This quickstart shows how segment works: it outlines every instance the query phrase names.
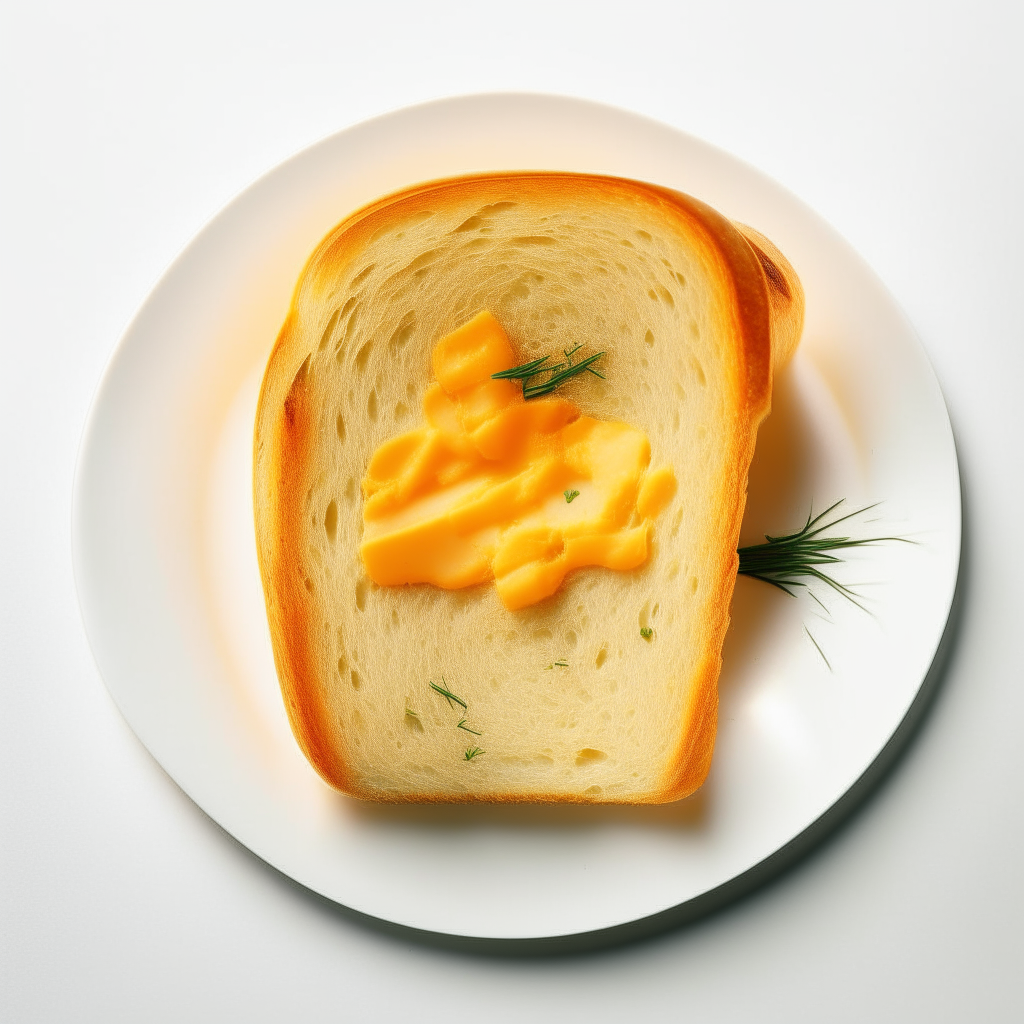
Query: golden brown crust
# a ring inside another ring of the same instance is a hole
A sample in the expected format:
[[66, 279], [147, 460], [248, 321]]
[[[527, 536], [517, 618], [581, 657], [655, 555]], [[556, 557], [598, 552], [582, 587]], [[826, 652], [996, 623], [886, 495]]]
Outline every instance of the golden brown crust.
[[[305, 586], [299, 542], [300, 532], [293, 526], [303, 512], [302, 497], [305, 492], [305, 468], [312, 422], [306, 391], [308, 356], [294, 376], [280, 406], [281, 414], [270, 424], [273, 456], [270, 468], [270, 495], [254, 480], [257, 522], [261, 540], [258, 550], [266, 597], [271, 634], [282, 641], [274, 644], [275, 662], [288, 716], [295, 736], [307, 758], [324, 778], [340, 789], [348, 788], [349, 781], [335, 753], [337, 739], [326, 734], [329, 724], [325, 695], [321, 692], [312, 663], [303, 590]], [[261, 411], [271, 403], [266, 392], [274, 380], [268, 373], [259, 401]], [[272, 527], [265, 526], [268, 513]]]
[[260, 396], [255, 438], [254, 489], [259, 556], [278, 671], [293, 732], [315, 769], [334, 786], [357, 797], [390, 802], [594, 802], [582, 794], [412, 792], [399, 794], [366, 787], [348, 771], [343, 738], [334, 724], [324, 683], [317, 679], [312, 653], [319, 639], [307, 613], [299, 522], [312, 471], [310, 437], [314, 415], [306, 400], [305, 371], [310, 354], [295, 351], [293, 321], [305, 293], [326, 289], [375, 235], [428, 201], [434, 205], [463, 199], [469, 193], [479, 203], [508, 192], [509, 184], [541, 192], [551, 202], [585, 185], [623, 203], [654, 203], [694, 243], [706, 268], [719, 283], [717, 316], [731, 324], [729, 333], [736, 339], [731, 382], [742, 421], [735, 424], [735, 458], [720, 485], [715, 533], [720, 538], [717, 593], [711, 602], [704, 640], [705, 655], [689, 685], [689, 699], [680, 742], [658, 788], [647, 798], [625, 802], [661, 802], [683, 798], [701, 785], [708, 771], [714, 744], [718, 704], [717, 683], [737, 565], [736, 549], [745, 504], [747, 475], [759, 425], [769, 411], [773, 371], [794, 349], [802, 321], [802, 292], [792, 268], [764, 236], [733, 223], [698, 200], [664, 188], [622, 179], [539, 172], [487, 175], [419, 185], [372, 203], [338, 225], [311, 256], [296, 288], [291, 311], [271, 355]]
[[742, 234], [754, 252], [764, 274], [771, 314], [771, 336], [773, 373], [777, 374], [789, 361], [796, 349], [802, 332], [804, 315], [804, 294], [800, 280], [791, 264], [776, 246], [762, 234], [749, 226], [737, 223], [736, 227]]
[[703, 783], [710, 765], [717, 725], [717, 683], [721, 663], [720, 654], [729, 622], [729, 612], [738, 564], [737, 546], [745, 506], [747, 477], [754, 450], [757, 430], [770, 408], [772, 377], [772, 316], [766, 287], [765, 272], [752, 248], [734, 224], [707, 205], [679, 193], [673, 194], [702, 221], [711, 243], [716, 246], [722, 275], [729, 285], [724, 313], [734, 318], [733, 334], [740, 342], [737, 389], [745, 398], [746, 424], [736, 426], [738, 446], [729, 479], [721, 489], [717, 532], [722, 539], [718, 595], [709, 616], [707, 654], [691, 684], [689, 711], [677, 752], [667, 771], [663, 800], [675, 800], [689, 795]]

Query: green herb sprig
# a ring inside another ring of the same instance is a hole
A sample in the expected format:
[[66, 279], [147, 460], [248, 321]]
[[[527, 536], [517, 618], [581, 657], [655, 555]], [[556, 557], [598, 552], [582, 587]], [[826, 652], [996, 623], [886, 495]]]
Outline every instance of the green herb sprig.
[[832, 518], [828, 518], [845, 502], [840, 500], [815, 517], [811, 511], [803, 528], [789, 535], [775, 537], [765, 534], [766, 542], [739, 548], [739, 573], [768, 583], [796, 597], [795, 587], [808, 587], [808, 582], [815, 579], [826, 584], [841, 595], [861, 607], [856, 594], [848, 587], [836, 580], [820, 567], [837, 564], [843, 560], [833, 552], [891, 541], [907, 542], [905, 538], [887, 536], [855, 539], [847, 536], [826, 536], [825, 532], [877, 506], [873, 505]]
[[457, 702], [464, 710], [468, 710], [468, 706], [466, 702], [448, 689], [443, 676], [442, 681], [443, 685], [439, 685], [430, 680], [429, 684], [432, 689], [446, 699], [450, 707], [454, 707]]
[[570, 490], [566, 489], [563, 493], [567, 504], [571, 504], [574, 499], [580, 495], [579, 490], [574, 489]]
[[640, 630], [641, 637], [645, 640], [650, 640], [653, 635], [653, 629], [649, 627], [642, 627]]
[[[604, 380], [604, 375], [592, 366], [606, 353], [602, 351], [582, 359], [575, 363], [571, 359], [582, 346], [578, 344], [571, 349], [563, 350], [564, 361], [545, 366], [552, 356], [545, 356], [491, 375], [493, 379], [515, 379], [522, 382], [524, 400], [542, 397], [550, 394], [574, 377], [583, 372], [588, 372]], [[534, 378], [547, 373], [549, 378], [542, 383], [535, 384], [528, 383]]]
[[484, 754], [486, 752], [477, 746], [467, 748], [464, 754], [464, 759], [467, 761], [471, 761], [476, 757]]
[[569, 667], [568, 662], [564, 660], [558, 660], [546, 666], [545, 670], [552, 670], [557, 667]]
[[483, 734], [478, 731], [471, 729], [466, 724], [467, 719], [463, 718], [457, 724], [457, 728], [461, 729], [467, 732], [479, 736]]

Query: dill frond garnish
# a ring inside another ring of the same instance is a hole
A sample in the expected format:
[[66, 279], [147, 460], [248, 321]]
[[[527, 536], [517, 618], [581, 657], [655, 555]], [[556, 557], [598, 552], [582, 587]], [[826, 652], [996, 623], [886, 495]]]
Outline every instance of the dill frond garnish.
[[416, 711], [406, 706], [405, 711], [405, 715], [418, 719], [418, 715]]
[[645, 640], [650, 640], [653, 635], [653, 629], [648, 627], [642, 627], [640, 630], [641, 637]]
[[[516, 379], [522, 383], [524, 399], [528, 400], [549, 395], [572, 378], [583, 372], [588, 372], [603, 379], [604, 375], [592, 367], [606, 352], [602, 351], [573, 363], [572, 358], [582, 345], [578, 344], [571, 349], [563, 350], [564, 361], [547, 365], [550, 356], [545, 356], [491, 375], [493, 379]], [[530, 384], [529, 381], [543, 374], [550, 374], [547, 380], [539, 384]]]
[[476, 757], [484, 754], [486, 752], [478, 747], [474, 747], [467, 748], [464, 754], [464, 759], [467, 761], [471, 761]]
[[567, 661], [563, 660], [558, 660], [546, 666], [545, 670], [552, 670], [557, 667], [569, 667]]
[[580, 492], [574, 489], [570, 490], [566, 489], [563, 493], [567, 504], [571, 504], [574, 499], [579, 496]]
[[811, 642], [817, 650], [823, 660], [831, 673], [833, 670], [831, 664], [817, 641], [807, 628], [805, 625], [804, 630]]
[[464, 710], [468, 710], [467, 703], [448, 689], [443, 676], [442, 681], [443, 685], [439, 685], [430, 680], [429, 684], [431, 688], [442, 696], [447, 700], [450, 707], [454, 707], [457, 702]]
[[482, 732], [477, 731], [470, 728], [465, 724], [467, 720], [464, 718], [458, 722], [457, 727], [458, 728], [478, 736], [482, 735]]
[[873, 505], [830, 519], [830, 515], [845, 502], [840, 500], [815, 517], [811, 511], [804, 526], [793, 534], [776, 537], [765, 534], [766, 542], [739, 548], [739, 573], [766, 582], [796, 597], [795, 587], [808, 587], [808, 579], [817, 579], [860, 607], [856, 594], [818, 567], [837, 564], [843, 560], [832, 552], [890, 541], [909, 542], [904, 538], [886, 536], [856, 539], [845, 536], [825, 536], [825, 532], [877, 506]]

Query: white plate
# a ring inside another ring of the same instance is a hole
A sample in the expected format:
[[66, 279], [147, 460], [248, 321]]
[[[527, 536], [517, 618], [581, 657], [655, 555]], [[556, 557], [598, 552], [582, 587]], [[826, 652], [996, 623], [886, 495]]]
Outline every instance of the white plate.
[[[249, 188], [202, 230], [166, 273], [127, 330], [106, 372], [88, 422], [76, 480], [74, 527], [75, 570], [86, 628], [103, 678], [130, 725], [166, 771], [219, 824], [268, 863], [329, 899], [381, 920], [453, 936], [533, 940], [605, 930], [707, 900], [778, 856], [851, 791], [890, 741], [918, 695], [946, 624], [956, 581], [960, 536], [960, 484], [950, 426], [937, 382], [909, 325], [870, 270], [826, 224], [780, 187], [743, 163], [675, 130], [618, 110], [565, 98], [507, 95], [452, 99], [398, 112], [341, 132], [286, 162]], [[328, 789], [305, 762], [291, 737], [276, 686], [256, 562], [250, 494], [252, 428], [258, 382], [305, 258], [334, 223], [367, 201], [414, 182], [474, 171], [519, 168], [562, 169], [624, 175], [676, 187], [767, 233], [792, 260], [807, 289], [807, 325], [799, 355], [778, 385], [775, 413], [763, 430], [752, 475], [745, 537], [798, 525], [810, 503], [883, 501], [867, 529], [914, 539], [864, 550], [842, 578], [862, 584], [868, 612], [826, 595], [831, 620], [813, 603], [740, 578], [724, 657], [719, 738], [709, 782], [693, 799], [661, 808], [513, 807], [384, 807], [353, 802]], [[808, 626], [832, 667], [810, 642]]]

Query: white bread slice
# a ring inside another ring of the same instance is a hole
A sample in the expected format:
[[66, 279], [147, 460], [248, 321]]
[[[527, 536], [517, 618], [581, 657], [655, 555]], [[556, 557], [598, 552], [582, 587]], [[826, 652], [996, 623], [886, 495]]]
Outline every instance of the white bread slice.
[[[544, 801], [654, 803], [685, 797], [704, 782], [716, 732], [717, 681], [737, 563], [736, 549], [757, 428], [769, 410], [773, 367], [787, 360], [800, 337], [803, 295], [792, 268], [767, 240], [681, 193], [634, 181], [557, 173], [509, 173], [428, 183], [380, 200], [339, 224], [316, 249], [300, 278], [289, 314], [266, 369], [255, 429], [254, 494], [259, 557], [279, 679], [294, 734], [323, 779], [349, 795], [385, 801]], [[592, 418], [626, 421], [650, 438], [653, 465], [671, 464], [680, 486], [654, 528], [650, 557], [636, 570], [579, 569], [551, 598], [512, 612], [502, 606], [492, 585], [445, 591], [430, 585], [377, 586], [367, 578], [359, 554], [362, 526], [360, 482], [378, 445], [418, 424], [436, 342], [486, 309], [495, 315], [524, 361], [583, 342], [590, 351], [606, 350], [603, 381], [584, 374], [559, 391]], [[431, 689], [431, 681], [446, 687], [465, 707]]]

